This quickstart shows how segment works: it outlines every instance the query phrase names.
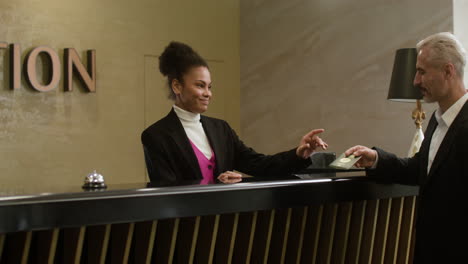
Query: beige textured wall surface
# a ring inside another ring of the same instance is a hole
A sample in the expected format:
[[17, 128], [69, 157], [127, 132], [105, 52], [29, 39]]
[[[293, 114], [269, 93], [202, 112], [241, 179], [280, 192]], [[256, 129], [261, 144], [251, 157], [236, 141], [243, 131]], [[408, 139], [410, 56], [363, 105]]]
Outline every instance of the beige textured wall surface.
[[[465, 48], [468, 49], [468, 16], [465, 14], [468, 14], [468, 1], [464, 0], [453, 0], [453, 8], [454, 26], [453, 24], [454, 29], [454, 33], [460, 40]], [[465, 67], [465, 71], [464, 75], [465, 79], [465, 88], [468, 88], [468, 67]]]
[[[40, 93], [32, 90], [22, 76], [22, 87], [15, 91], [9, 90], [9, 59], [8, 50], [0, 50], [0, 180], [2, 187], [28, 185], [48, 186], [81, 185], [86, 175], [94, 170], [102, 173], [109, 184], [118, 183], [141, 182], [147, 179], [140, 139], [140, 133], [145, 127], [166, 115], [172, 102], [168, 101], [164, 80], [157, 69], [157, 56], [171, 40], [185, 41], [211, 62], [215, 93], [213, 102], [208, 115], [226, 119], [236, 130], [240, 129], [239, 98], [239, 2], [235, 0], [218, 1], [214, 0], [193, 1], [187, 0], [146, 0], [134, 1], [110, 0], [96, 1], [92, 0], [70, 1], [48, 0], [37, 1], [29, 0], [0, 0], [0, 41], [21, 44], [22, 63], [28, 51], [37, 46], [49, 46], [59, 53], [62, 64], [63, 48], [75, 48], [83, 59], [87, 49], [96, 49], [97, 71], [97, 93], [86, 93], [79, 82], [75, 79], [73, 92], [63, 92], [63, 72], [59, 86], [50, 92]], [[39, 72], [42, 66], [38, 63]]]
[[[241, 6], [241, 129], [244, 142], [261, 152], [272, 153], [295, 147], [305, 133], [314, 128], [326, 128], [323, 138], [330, 144], [329, 150], [339, 153], [356, 144], [381, 147], [399, 155], [406, 155], [416, 128], [410, 116], [415, 104], [386, 101], [395, 51], [400, 48], [414, 47], [418, 40], [438, 31], [453, 31], [452, 0], [418, 0], [376, 1], [372, 0], [344, 1], [335, 0], [323, 1], [294, 0], [290, 1], [271, 0], [267, 1], [251, 1], [243, 0]], [[424, 109], [431, 114], [436, 105], [423, 104]]]

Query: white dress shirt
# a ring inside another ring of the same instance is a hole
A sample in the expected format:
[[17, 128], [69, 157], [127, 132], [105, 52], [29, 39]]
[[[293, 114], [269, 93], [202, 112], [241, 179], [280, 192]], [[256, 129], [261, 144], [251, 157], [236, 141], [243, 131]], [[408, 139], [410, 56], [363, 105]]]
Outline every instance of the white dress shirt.
[[200, 121], [200, 114], [187, 111], [175, 105], [173, 105], [174, 110], [176, 114], [181, 122], [186, 133], [191, 142], [204, 154], [207, 159], [211, 159], [212, 155], [212, 151], [209, 142], [202, 125]]
[[468, 93], [467, 93], [459, 99], [448, 109], [443, 113], [440, 108], [436, 110], [435, 115], [436, 121], [437, 119], [438, 124], [433, 134], [431, 139], [428, 158], [427, 173], [429, 174], [431, 167], [440, 146], [449, 128], [465, 103], [468, 99]]

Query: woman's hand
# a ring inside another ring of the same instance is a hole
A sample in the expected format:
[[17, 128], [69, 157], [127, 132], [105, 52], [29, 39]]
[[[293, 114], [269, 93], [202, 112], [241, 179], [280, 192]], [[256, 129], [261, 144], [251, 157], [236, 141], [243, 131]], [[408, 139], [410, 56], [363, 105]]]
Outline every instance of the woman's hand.
[[302, 138], [296, 151], [296, 155], [305, 159], [309, 157], [318, 147], [322, 148], [324, 150], [328, 148], [328, 144], [326, 143], [319, 137], [317, 135], [325, 131], [323, 130], [325, 129], [314, 129], [307, 134]]
[[217, 179], [221, 182], [227, 184], [236, 183], [242, 181], [242, 175], [238, 173], [231, 171], [226, 171], [218, 176]]

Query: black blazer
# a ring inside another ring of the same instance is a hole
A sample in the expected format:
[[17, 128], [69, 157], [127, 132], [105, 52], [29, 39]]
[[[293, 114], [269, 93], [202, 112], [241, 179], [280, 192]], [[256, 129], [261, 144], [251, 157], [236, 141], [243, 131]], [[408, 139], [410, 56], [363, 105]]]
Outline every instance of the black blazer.
[[387, 180], [405, 184], [420, 185], [416, 226], [415, 263], [459, 263], [459, 261], [468, 261], [468, 244], [466, 240], [468, 236], [468, 201], [467, 197], [468, 191], [468, 103], [465, 103], [449, 128], [437, 152], [429, 173], [427, 173], [428, 156], [431, 139], [438, 123], [433, 113], [425, 133], [425, 138], [418, 153], [412, 158], [399, 158], [376, 147], [379, 159], [374, 176]]
[[[196, 156], [180, 121], [173, 109], [172, 109], [167, 116], [152, 125], [142, 132], [141, 138], [147, 157], [147, 162], [151, 164], [148, 168], [151, 184], [162, 185], [201, 179], [202, 176]], [[216, 158], [216, 164], [215, 177], [228, 170], [236, 170], [254, 176], [285, 176], [302, 169], [311, 164], [310, 159], [303, 159], [296, 156], [296, 149], [272, 155], [263, 155], [244, 145], [227, 122], [202, 115], [200, 120]]]

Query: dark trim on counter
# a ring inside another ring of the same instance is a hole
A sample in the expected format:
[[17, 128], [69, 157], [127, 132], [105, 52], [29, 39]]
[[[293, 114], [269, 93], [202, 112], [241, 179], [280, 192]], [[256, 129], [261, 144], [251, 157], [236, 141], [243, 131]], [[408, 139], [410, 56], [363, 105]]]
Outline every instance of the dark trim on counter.
[[348, 178], [326, 179], [291, 180], [241, 183], [228, 185], [221, 184], [156, 188], [135, 188], [115, 190], [111, 189], [102, 191], [89, 192], [59, 193], [0, 197], [0, 233], [58, 228], [145, 221], [149, 220], [220, 214], [305, 206], [322, 203], [361, 200], [370, 200], [417, 195], [419, 188], [415, 186], [378, 183], [370, 178], [361, 176]]

